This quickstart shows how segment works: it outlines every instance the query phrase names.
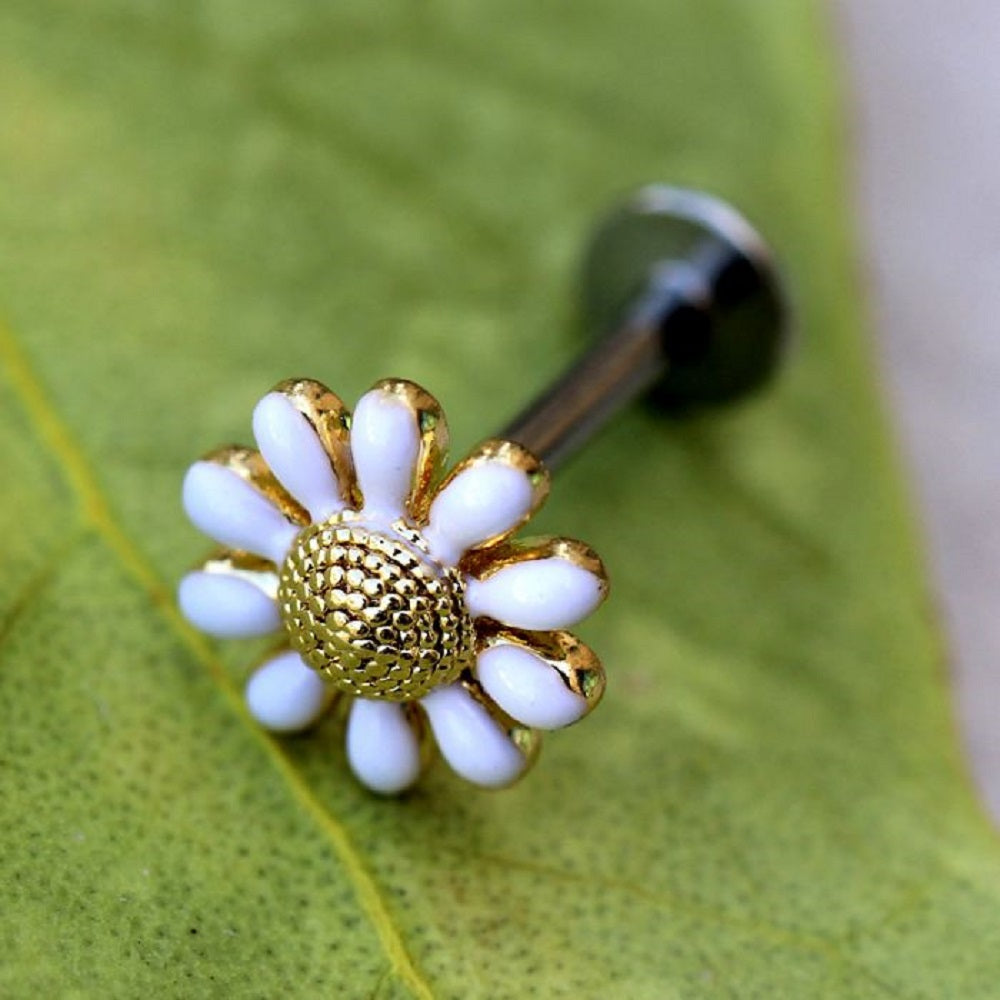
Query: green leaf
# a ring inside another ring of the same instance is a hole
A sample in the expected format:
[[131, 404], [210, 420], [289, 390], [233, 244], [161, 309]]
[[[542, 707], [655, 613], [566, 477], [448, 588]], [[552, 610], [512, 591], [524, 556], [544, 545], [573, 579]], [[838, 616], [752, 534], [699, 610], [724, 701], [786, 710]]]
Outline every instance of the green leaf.
[[[0, 470], [0, 769], [0, 994], [12, 997], [281, 997], [996, 997], [1000, 966], [1000, 850], [967, 785], [913, 528], [873, 388], [846, 218], [839, 105], [820, 5], [791, 0], [597, 3], [147, 3], [14, 0], [0, 8]], [[604, 657], [610, 680], [606, 703], [583, 725], [550, 737], [534, 774], [513, 790], [492, 795], [467, 788], [440, 768], [405, 801], [376, 801], [349, 779], [336, 723], [303, 740], [273, 740], [254, 729], [241, 706], [241, 682], [260, 650], [252, 644], [211, 645], [182, 624], [172, 588], [204, 546], [178, 509], [179, 481], [188, 463], [211, 445], [248, 438], [252, 403], [282, 376], [313, 375], [352, 400], [380, 376], [418, 379], [443, 400], [460, 449], [493, 430], [574, 353], [572, 263], [593, 213], [636, 183], [658, 179], [706, 187], [742, 205], [778, 246], [797, 304], [801, 341], [778, 389], [747, 407], [680, 427], [634, 409], [559, 478], [540, 527], [588, 539], [612, 568], [614, 596], [583, 635]]]

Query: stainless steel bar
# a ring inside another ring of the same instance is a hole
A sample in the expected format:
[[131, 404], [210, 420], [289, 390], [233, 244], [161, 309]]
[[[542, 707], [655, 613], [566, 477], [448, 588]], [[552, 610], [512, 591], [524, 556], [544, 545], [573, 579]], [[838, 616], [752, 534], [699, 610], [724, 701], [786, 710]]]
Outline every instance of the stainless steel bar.
[[685, 262], [672, 262], [657, 269], [647, 291], [617, 329], [597, 341], [588, 351], [522, 410], [497, 436], [523, 444], [551, 468], [559, 467], [619, 411], [662, 380], [671, 363], [665, 345], [678, 338], [678, 328], [691, 321], [692, 309], [699, 310], [704, 306], [705, 288]]

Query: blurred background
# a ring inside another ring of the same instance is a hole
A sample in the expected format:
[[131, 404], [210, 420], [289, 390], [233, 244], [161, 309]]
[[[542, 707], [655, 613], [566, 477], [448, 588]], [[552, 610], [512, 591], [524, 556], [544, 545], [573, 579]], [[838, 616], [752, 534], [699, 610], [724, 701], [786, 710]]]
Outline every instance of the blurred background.
[[996, 174], [1000, 155], [1000, 75], [996, 70], [997, 42], [1000, 38], [1000, 6], [992, 0], [963, 0], [951, 18], [931, 11], [931, 5], [893, 0], [836, 0], [834, 7], [849, 73], [850, 128], [854, 131], [854, 182], [862, 230], [863, 278], [869, 285], [883, 367], [911, 472], [921, 500], [941, 612], [946, 619], [957, 702], [977, 780], [995, 818], [1000, 816], [1000, 445], [1000, 340], [997, 329], [1000, 306], [1000, 195]]
[[[989, 267], [999, 243], [997, 0], [962, 0], [946, 9], [913, 0], [700, 0], [425, 2], [10, 0], [0, 4], [0, 642], [1, 885], [0, 994], [7, 996], [284, 996], [353, 979], [353, 996], [570, 997], [995, 997], [1000, 976], [1000, 852], [967, 780], [1000, 815], [1000, 654], [997, 415], [1000, 350], [990, 333], [1000, 291]], [[377, 802], [348, 780], [336, 719], [313, 739], [264, 741], [240, 708], [255, 650], [237, 643], [205, 644], [178, 623], [174, 585], [206, 545], [177, 507], [182, 470], [209, 446], [248, 438], [250, 410], [265, 388], [294, 373], [318, 377], [353, 401], [376, 379], [395, 373], [428, 385], [448, 411], [455, 456], [505, 421], [579, 350], [577, 255], [595, 216], [627, 191], [652, 179], [706, 189], [739, 205], [779, 253], [798, 316], [798, 348], [776, 385], [752, 404], [673, 426], [634, 406], [567, 468], [532, 530], [584, 537], [611, 566], [617, 596], [581, 634], [615, 672], [605, 705], [586, 726], [550, 739], [535, 775], [503, 796], [473, 795], [438, 768], [405, 804]]]

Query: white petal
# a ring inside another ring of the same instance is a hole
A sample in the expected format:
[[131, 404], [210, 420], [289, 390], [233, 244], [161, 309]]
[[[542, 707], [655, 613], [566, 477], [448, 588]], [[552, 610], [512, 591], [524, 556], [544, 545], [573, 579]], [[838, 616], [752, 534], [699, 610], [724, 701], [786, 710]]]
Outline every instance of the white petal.
[[585, 714], [588, 708], [587, 700], [581, 695], [569, 689], [559, 672], [547, 662], [524, 647], [503, 641], [478, 654], [477, 676], [485, 691], [508, 715], [530, 727], [549, 729], [559, 728], [575, 722]]
[[219, 573], [196, 571], [188, 574], [181, 580], [178, 591], [178, 600], [181, 611], [190, 622], [204, 632], [222, 638], [237, 638], [266, 635], [282, 627], [276, 601], [248, 579]]
[[290, 651], [281, 654], [264, 664], [251, 677], [244, 692], [250, 713], [266, 728], [277, 732], [294, 732], [306, 728], [318, 720], [328, 702], [328, 690], [320, 675], [305, 665], [297, 653]]
[[383, 794], [397, 794], [413, 784], [419, 776], [421, 767], [419, 742], [402, 706], [394, 702], [370, 700], [359, 698], [352, 703], [347, 730], [347, 754], [351, 768], [360, 781], [373, 791]]
[[271, 470], [287, 491], [308, 510], [314, 522], [321, 522], [343, 509], [344, 505], [331, 461], [310, 423], [286, 396], [279, 392], [271, 392], [259, 401], [253, 415], [254, 434], [260, 451]]
[[203, 532], [227, 547], [251, 552], [281, 564], [297, 531], [269, 501], [238, 474], [223, 466], [209, 461], [198, 461], [188, 470], [183, 487], [183, 505], [191, 521]]
[[527, 765], [526, 759], [508, 738], [503, 729], [475, 699], [459, 683], [436, 688], [422, 700], [434, 735], [443, 757], [457, 774], [476, 784], [487, 787], [502, 787], [511, 783], [520, 775]]
[[594, 574], [566, 559], [552, 557], [540, 559], [529, 559], [509, 565], [483, 580], [470, 579], [467, 584], [466, 597], [467, 605], [473, 616], [488, 616], [512, 627], [532, 630], [547, 630], [563, 628], [575, 624], [591, 613], [602, 602], [606, 587]]
[[413, 409], [399, 396], [375, 388], [363, 396], [358, 403], [353, 416], [351, 428], [351, 446], [357, 477], [363, 497], [363, 508], [366, 515], [394, 519], [403, 515], [407, 497], [413, 485], [415, 471], [420, 452], [421, 438]]
[[518, 525], [529, 515], [535, 504], [535, 492], [527, 475], [522, 471], [501, 460], [474, 463], [456, 475], [437, 496], [431, 505], [428, 525], [424, 534], [436, 558], [445, 563], [455, 564], [467, 549], [483, 542], [503, 535]]

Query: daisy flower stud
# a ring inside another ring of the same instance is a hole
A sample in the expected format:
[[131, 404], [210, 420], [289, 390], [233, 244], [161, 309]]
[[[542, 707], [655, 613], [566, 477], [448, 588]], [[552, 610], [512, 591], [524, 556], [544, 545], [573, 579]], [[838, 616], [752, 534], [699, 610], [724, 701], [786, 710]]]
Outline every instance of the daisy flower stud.
[[541, 731], [574, 723], [596, 705], [604, 690], [604, 673], [596, 656], [566, 630], [591, 613], [608, 594], [603, 563], [587, 545], [565, 538], [512, 539], [548, 496], [549, 474], [531, 453], [513, 441], [485, 441], [445, 474], [448, 428], [437, 400], [413, 382], [382, 380], [361, 398], [352, 416], [338, 396], [318, 382], [300, 379], [283, 382], [260, 400], [252, 417], [258, 450], [232, 446], [215, 451], [190, 467], [183, 485], [183, 504], [194, 525], [223, 546], [179, 583], [179, 605], [191, 623], [213, 636], [232, 638], [279, 634], [282, 645], [250, 676], [245, 695], [251, 714], [270, 731], [293, 732], [313, 725], [340, 698], [348, 698], [347, 757], [357, 779], [377, 793], [399, 793], [417, 780], [428, 758], [429, 736], [453, 770], [476, 785], [500, 788], [518, 779], [534, 761]]

